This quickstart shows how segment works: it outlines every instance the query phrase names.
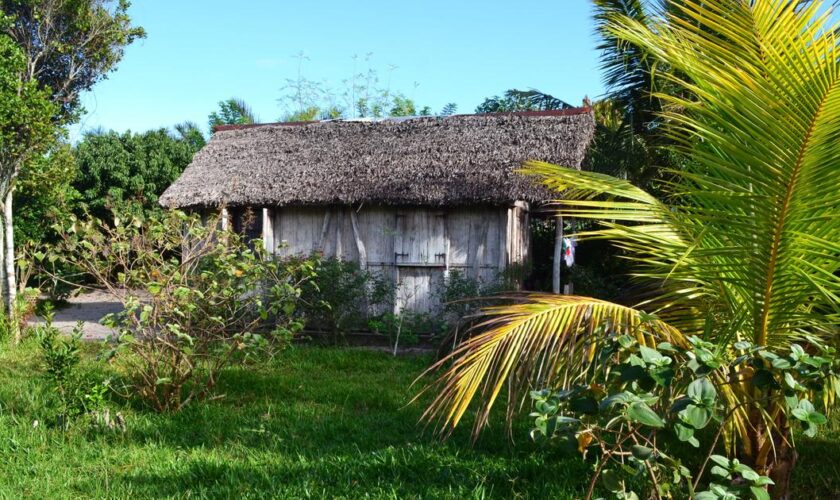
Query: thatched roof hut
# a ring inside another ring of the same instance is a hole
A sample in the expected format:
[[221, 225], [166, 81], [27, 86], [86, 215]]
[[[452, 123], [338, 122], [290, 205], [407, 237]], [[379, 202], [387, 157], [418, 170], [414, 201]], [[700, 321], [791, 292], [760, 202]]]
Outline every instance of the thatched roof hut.
[[[441, 295], [435, 291], [453, 269], [483, 282], [497, 279], [505, 270], [524, 269], [530, 253], [529, 206], [555, 197], [531, 179], [514, 173], [526, 159], [537, 159], [579, 169], [595, 129], [594, 118], [589, 107], [562, 111], [390, 119], [375, 121], [354, 120], [220, 127], [179, 179], [160, 198], [161, 205], [202, 210], [221, 208], [226, 214], [221, 223], [248, 235], [261, 238], [267, 251], [279, 257], [317, 252], [325, 256], [357, 261], [363, 267], [390, 276], [396, 286], [395, 313], [405, 309], [421, 312], [439, 311]], [[248, 209], [258, 209], [262, 217], [247, 217]]]
[[424, 206], [507, 205], [517, 201], [541, 202], [552, 196], [531, 180], [515, 174], [515, 170], [527, 159], [537, 159], [572, 167], [579, 167], [594, 131], [594, 121], [590, 108], [580, 108], [560, 111], [388, 119], [375, 121], [353, 120], [219, 127], [206, 147], [201, 150], [184, 173], [159, 199], [165, 207], [272, 206], [349, 204], [420, 205]]

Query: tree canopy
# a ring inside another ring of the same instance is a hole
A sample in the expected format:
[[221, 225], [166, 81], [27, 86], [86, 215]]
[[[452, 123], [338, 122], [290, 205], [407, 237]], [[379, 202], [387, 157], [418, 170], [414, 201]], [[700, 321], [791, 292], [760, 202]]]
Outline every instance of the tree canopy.
[[82, 92], [92, 89], [94, 85], [106, 77], [123, 57], [125, 47], [137, 39], [145, 36], [144, 29], [132, 25], [128, 12], [130, 2], [125, 0], [3, 0], [0, 6], [10, 21], [4, 30], [23, 51], [24, 65], [22, 76], [25, 81], [37, 81], [41, 88], [50, 89], [53, 101], [60, 106], [60, 112], [56, 114], [57, 122], [64, 123], [75, 121], [78, 117], [80, 106], [79, 98]]
[[188, 142], [174, 137], [164, 128], [143, 133], [96, 132], [88, 134], [75, 149], [77, 165], [77, 176], [73, 184], [79, 192], [81, 202], [85, 204], [92, 214], [100, 218], [107, 218], [110, 205], [117, 205], [123, 202], [138, 202], [146, 207], [154, 206], [159, 196], [183, 171], [190, 162], [194, 153], [193, 145]]
[[231, 98], [218, 103], [219, 110], [211, 112], [208, 118], [208, 124], [211, 131], [217, 126], [222, 125], [240, 125], [257, 123], [259, 120], [254, 113], [251, 108], [244, 100], [237, 98]]
[[551, 95], [543, 93], [534, 89], [527, 90], [509, 89], [501, 96], [495, 96], [487, 98], [476, 108], [475, 113], [519, 112], [524, 111], [544, 111], [573, 108], [573, 106], [566, 102]]

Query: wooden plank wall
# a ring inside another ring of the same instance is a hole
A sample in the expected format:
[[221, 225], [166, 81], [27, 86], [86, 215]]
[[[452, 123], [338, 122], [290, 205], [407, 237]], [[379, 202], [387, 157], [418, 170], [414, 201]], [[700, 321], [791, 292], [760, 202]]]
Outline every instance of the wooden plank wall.
[[308, 255], [319, 250], [325, 256], [359, 261], [361, 252], [366, 258], [361, 264], [372, 272], [384, 273], [398, 285], [396, 310], [408, 309], [419, 312], [433, 312], [440, 308], [438, 290], [447, 273], [457, 270], [485, 282], [492, 282], [509, 264], [527, 259], [528, 243], [527, 206], [518, 205], [510, 208], [492, 207], [465, 207], [441, 209], [430, 208], [365, 206], [359, 209], [344, 206], [322, 207], [287, 207], [271, 209], [264, 219], [272, 221], [271, 227], [266, 229], [265, 237], [272, 240], [271, 248], [276, 256]]

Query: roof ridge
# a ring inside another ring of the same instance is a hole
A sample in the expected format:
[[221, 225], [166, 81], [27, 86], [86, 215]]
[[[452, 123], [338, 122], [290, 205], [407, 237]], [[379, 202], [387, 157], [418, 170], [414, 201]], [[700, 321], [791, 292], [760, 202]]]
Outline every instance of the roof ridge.
[[[491, 113], [456, 114], [444, 116], [430, 115], [424, 115], [405, 117], [398, 117], [405, 120], [418, 119], [442, 119], [468, 117], [491, 117], [514, 116], [539, 117], [542, 116], [570, 116], [590, 113], [592, 109], [591, 105], [557, 110], [500, 112]], [[213, 127], [212, 132], [239, 130], [269, 126], [300, 126], [321, 123], [350, 123], [354, 122], [369, 123], [389, 122], [393, 118], [383, 118], [370, 120], [350, 119], [316, 120], [293, 122], [277, 122], [246, 124], [233, 124], [217, 125]]]

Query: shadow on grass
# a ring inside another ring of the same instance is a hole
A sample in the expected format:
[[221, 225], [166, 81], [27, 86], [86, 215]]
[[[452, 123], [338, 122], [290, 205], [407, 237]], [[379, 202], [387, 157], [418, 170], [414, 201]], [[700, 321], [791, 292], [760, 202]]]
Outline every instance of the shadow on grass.
[[[414, 373], [407, 377], [402, 373], [389, 374], [373, 366], [356, 368], [356, 373], [339, 376], [332, 370], [322, 368], [320, 372], [300, 375], [310, 367], [297, 366], [284, 376], [273, 370], [230, 370], [224, 374], [217, 392], [226, 396], [214, 401], [192, 404], [179, 413], [161, 414], [145, 411], [134, 414], [137, 419], [130, 432], [131, 439], [139, 443], [149, 443], [186, 449], [234, 445], [257, 450], [286, 449], [290, 451], [322, 453], [326, 450], [343, 449], [350, 445], [361, 453], [400, 443], [438, 443], [442, 440], [429, 428], [419, 422], [426, 400], [410, 403], [419, 388], [410, 388]], [[495, 427], [483, 434], [473, 449], [507, 455], [522, 447], [511, 443], [499, 412]], [[468, 418], [448, 441], [469, 448], [471, 422]], [[528, 442], [526, 420], [514, 430], [514, 435]], [[378, 381], [370, 379], [371, 374], [383, 379]]]
[[427, 400], [408, 404], [420, 387], [409, 387], [430, 359], [395, 360], [382, 353], [305, 348], [279, 360], [278, 364], [265, 369], [228, 370], [217, 392], [229, 395], [224, 399], [191, 406], [179, 413], [167, 415], [140, 413], [125, 439], [140, 448], [163, 448], [181, 451], [178, 461], [149, 466], [118, 476], [128, 490], [143, 496], [183, 496], [187, 494], [230, 496], [247, 491], [256, 496], [359, 496], [368, 492], [376, 496], [419, 497], [509, 496], [545, 494], [557, 499], [578, 497], [587, 480], [587, 464], [556, 451], [541, 450], [528, 439], [528, 419], [517, 422], [513, 433], [518, 442], [511, 443], [499, 412], [492, 428], [485, 432], [474, 446], [470, 446], [470, 421], [465, 422], [448, 441], [442, 441], [430, 430], [417, 423]]
[[792, 482], [793, 498], [801, 498], [840, 499], [840, 443], [840, 433], [835, 432], [835, 436], [815, 439], [804, 439], [800, 437], [798, 444], [799, 457]]
[[532, 456], [517, 460], [493, 460], [480, 454], [463, 454], [430, 446], [417, 446], [408, 448], [389, 447], [366, 452], [330, 453], [319, 456], [245, 455], [233, 460], [204, 455], [187, 458], [164, 468], [153, 468], [115, 478], [136, 495], [146, 497], [170, 497], [199, 496], [230, 497], [243, 495], [261, 497], [351, 497], [372, 496], [442, 498], [462, 498], [475, 495], [504, 498], [521, 497], [579, 498], [585, 489], [587, 473], [584, 465]]

